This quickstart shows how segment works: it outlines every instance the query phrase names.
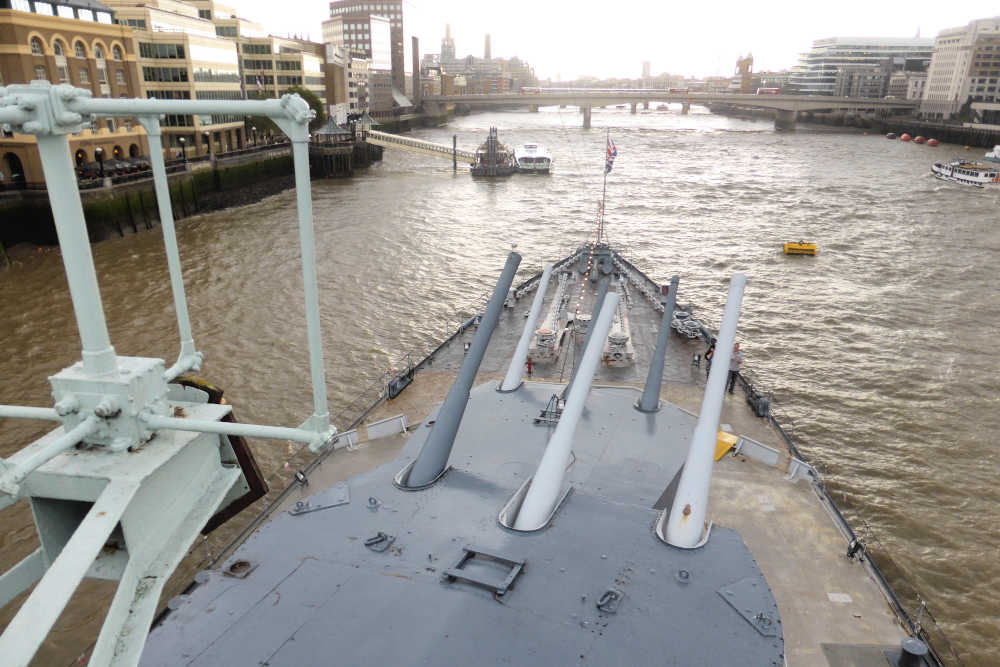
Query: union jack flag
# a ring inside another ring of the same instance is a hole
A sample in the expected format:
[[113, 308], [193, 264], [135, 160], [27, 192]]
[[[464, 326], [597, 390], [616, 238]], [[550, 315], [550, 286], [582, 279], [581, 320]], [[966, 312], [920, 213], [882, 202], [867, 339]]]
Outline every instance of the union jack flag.
[[615, 144], [609, 137], [607, 141], [606, 171], [606, 173], [610, 173], [612, 170], [614, 161], [617, 155], [617, 152]]

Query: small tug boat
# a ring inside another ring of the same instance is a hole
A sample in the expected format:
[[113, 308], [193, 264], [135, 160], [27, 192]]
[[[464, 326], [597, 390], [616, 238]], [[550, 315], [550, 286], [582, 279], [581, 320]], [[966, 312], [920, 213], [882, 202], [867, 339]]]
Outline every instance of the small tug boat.
[[515, 150], [515, 157], [518, 173], [526, 173], [547, 174], [551, 171], [552, 162], [551, 155], [545, 148], [540, 146], [536, 143], [527, 143]]
[[496, 127], [491, 127], [486, 141], [477, 149], [475, 161], [470, 168], [471, 176], [478, 176], [493, 177], [500, 176], [509, 176], [517, 170], [516, 161], [512, 151], [505, 145], [499, 142]]
[[991, 152], [987, 152], [984, 156], [986, 160], [993, 162], [1000, 162], [1000, 145], [995, 145]]
[[957, 160], [946, 163], [934, 163], [931, 168], [932, 173], [939, 179], [952, 181], [981, 188], [990, 185], [1000, 184], [1000, 167], [991, 166]]
[[817, 253], [817, 248], [816, 244], [803, 242], [784, 242], [784, 253], [787, 255], [808, 255], [815, 256]]

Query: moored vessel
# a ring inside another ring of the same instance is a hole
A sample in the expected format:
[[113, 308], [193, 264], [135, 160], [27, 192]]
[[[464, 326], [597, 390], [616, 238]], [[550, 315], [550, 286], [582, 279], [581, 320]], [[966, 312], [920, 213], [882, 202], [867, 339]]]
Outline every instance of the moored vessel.
[[958, 160], [945, 163], [937, 162], [932, 165], [931, 170], [934, 176], [940, 179], [978, 187], [992, 186], [1000, 184], [1000, 167], [996, 167]]
[[508, 176], [516, 172], [517, 166], [513, 151], [507, 146], [499, 141], [497, 128], [491, 127], [486, 141], [480, 145], [475, 154], [475, 160], [470, 167], [470, 172], [473, 176], [494, 177], [501, 177]]
[[526, 143], [515, 150], [515, 159], [519, 173], [525, 173], [546, 174], [550, 173], [552, 166], [552, 160], [551, 155], [545, 147], [540, 146], [536, 143]]

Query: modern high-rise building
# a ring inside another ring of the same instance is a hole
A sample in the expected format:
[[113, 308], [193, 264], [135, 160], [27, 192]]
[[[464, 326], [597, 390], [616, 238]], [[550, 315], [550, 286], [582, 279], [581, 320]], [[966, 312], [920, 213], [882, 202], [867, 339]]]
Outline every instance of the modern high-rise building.
[[377, 21], [380, 28], [378, 32], [374, 31], [373, 16], [387, 21], [389, 26], [389, 37], [388, 41], [392, 84], [398, 91], [403, 92], [405, 83], [403, 29], [403, 0], [333, 0], [330, 4], [330, 19], [340, 19], [343, 26], [343, 43], [348, 52], [359, 49], [365, 51], [368, 58], [372, 59], [372, 66], [377, 68], [375, 50], [383, 48], [384, 44], [374, 43], [384, 41], [381, 31], [381, 21]]
[[992, 118], [1000, 107], [1000, 16], [975, 20], [964, 26], [945, 30], [939, 33], [935, 40], [935, 52], [929, 69], [920, 110], [921, 115], [930, 118], [949, 118], [958, 113], [967, 102], [972, 102], [972, 109], [978, 112], [987, 112]]
[[[208, 18], [202, 18], [195, 5], [175, 0], [105, 0], [116, 11], [116, 19], [120, 24], [132, 26], [138, 44], [139, 66], [145, 98], [165, 99], [239, 100], [244, 97], [241, 80], [239, 56], [235, 41], [218, 37], [215, 24]], [[168, 115], [161, 120], [165, 144], [175, 156], [183, 151], [189, 155], [211, 153], [215, 154], [244, 147], [246, 143], [244, 117], [235, 115]]]
[[[893, 71], [905, 69], [925, 69], [930, 60], [934, 47], [934, 40], [918, 38], [858, 38], [834, 37], [814, 41], [811, 51], [801, 55], [799, 65], [792, 70], [790, 84], [795, 93], [817, 95], [832, 95], [836, 93], [838, 71], [847, 68], [881, 68], [886, 74], [886, 79]], [[866, 85], [869, 91], [875, 87]]]
[[[135, 42], [131, 28], [116, 24], [114, 10], [94, 0], [59, 0], [58, 5], [49, 2], [22, 0], [0, 0], [0, 86], [28, 83], [33, 80], [44, 80], [54, 84], [68, 84], [89, 90], [94, 97], [134, 97], [141, 91]], [[89, 128], [69, 137], [70, 149], [77, 167], [101, 160], [134, 158], [149, 155], [145, 131], [133, 119], [97, 118]], [[0, 135], [0, 184], [17, 187], [44, 181], [35, 136], [3, 131]]]

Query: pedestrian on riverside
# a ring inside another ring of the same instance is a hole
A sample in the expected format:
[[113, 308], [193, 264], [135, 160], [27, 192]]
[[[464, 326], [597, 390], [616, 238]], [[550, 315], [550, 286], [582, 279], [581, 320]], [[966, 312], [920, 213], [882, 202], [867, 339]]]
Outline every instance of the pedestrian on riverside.
[[708, 377], [711, 367], [713, 358], [715, 353], [716, 341], [715, 339], [712, 339], [709, 347], [707, 351], [705, 352], [704, 357], [706, 361], [706, 377]]
[[526, 362], [527, 370], [527, 374], [530, 378], [532, 376], [533, 364], [533, 360], [529, 357], [528, 357]]
[[728, 380], [728, 392], [732, 394], [734, 391], [734, 387], [738, 377], [741, 364], [743, 363], [743, 356], [740, 350], [740, 344], [738, 343], [734, 343], [732, 355], [730, 360]]

